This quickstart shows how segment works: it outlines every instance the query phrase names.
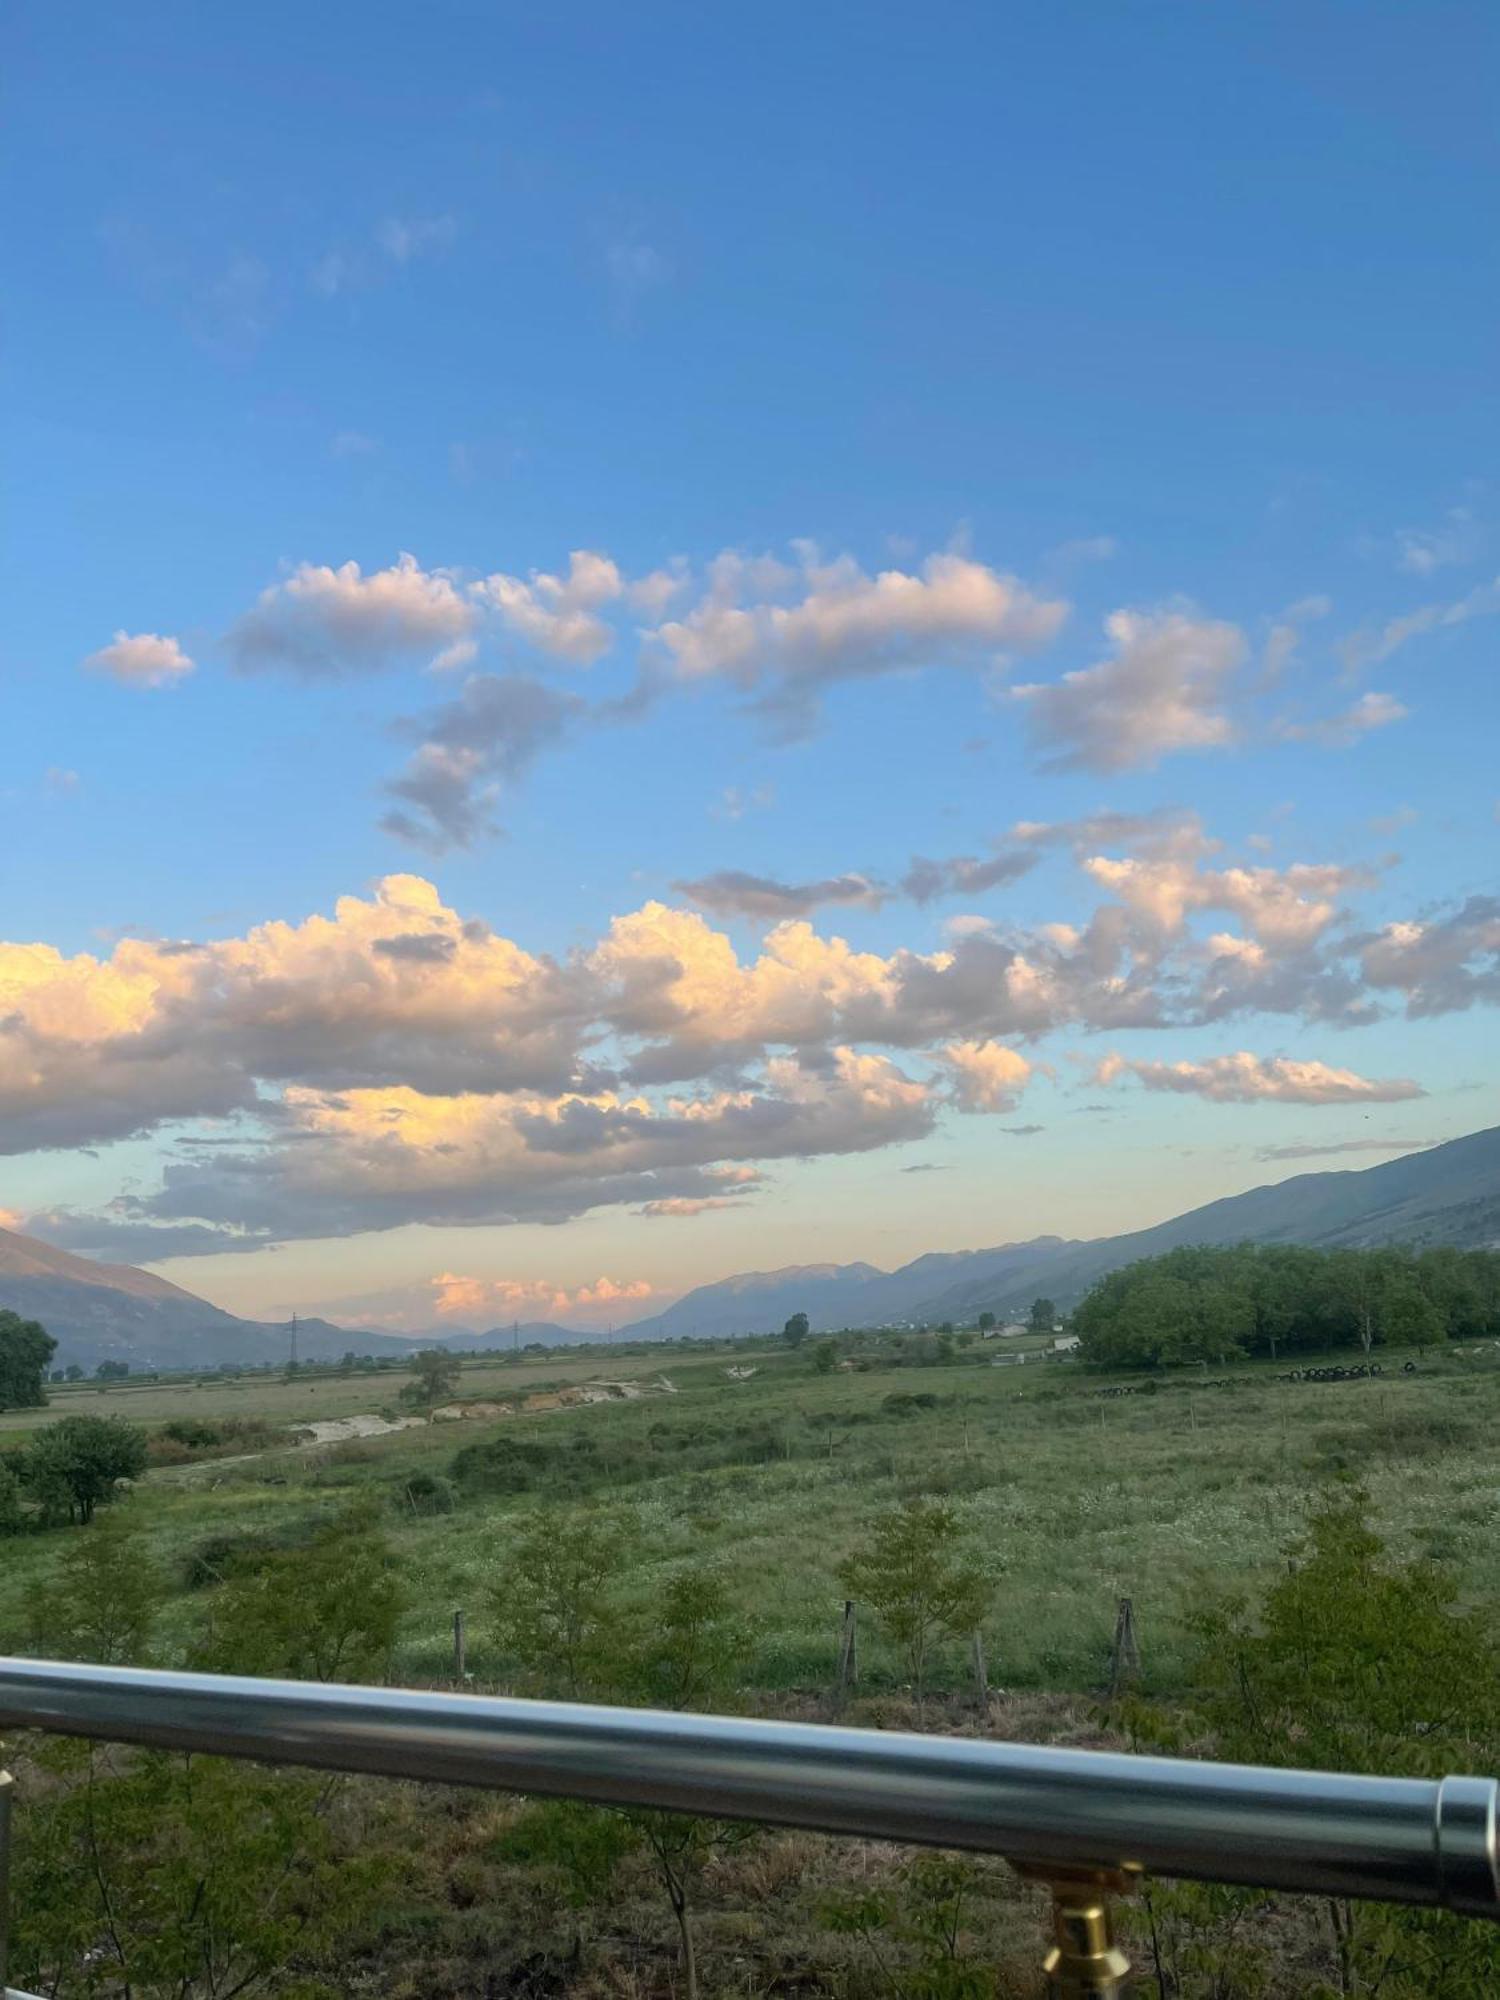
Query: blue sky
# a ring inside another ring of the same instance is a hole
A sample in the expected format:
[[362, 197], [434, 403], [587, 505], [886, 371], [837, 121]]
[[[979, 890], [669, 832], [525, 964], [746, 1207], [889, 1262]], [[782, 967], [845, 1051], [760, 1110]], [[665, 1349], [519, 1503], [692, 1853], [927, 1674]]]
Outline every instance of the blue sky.
[[490, 7], [19, 9], [10, 22], [12, 233], [0, 886], [0, 1205], [42, 1235], [161, 1269], [240, 1311], [338, 1308], [389, 1324], [628, 1316], [724, 1271], [1124, 1228], [1299, 1167], [1359, 1166], [1496, 1120], [1496, 530], [1494, 13], [1489, 8], [1052, 6], [567, 10], [546, 18]]

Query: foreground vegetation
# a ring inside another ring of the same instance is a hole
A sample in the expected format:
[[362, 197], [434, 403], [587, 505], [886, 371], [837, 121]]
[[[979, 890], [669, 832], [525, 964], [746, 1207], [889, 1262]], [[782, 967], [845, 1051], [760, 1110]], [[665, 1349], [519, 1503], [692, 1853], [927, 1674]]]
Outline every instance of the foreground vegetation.
[[[991, 1368], [991, 1345], [907, 1336], [654, 1354], [671, 1386], [639, 1400], [419, 1427], [322, 1450], [182, 1443], [180, 1463], [161, 1465], [161, 1426], [143, 1427], [158, 1464], [85, 1528], [26, 1500], [0, 1576], [0, 1632], [17, 1651], [451, 1685], [453, 1610], [466, 1611], [472, 1686], [814, 1717], [833, 1715], [844, 1597], [858, 1600], [860, 1677], [840, 1712], [853, 1722], [1397, 1769], [1494, 1768], [1500, 1747], [1493, 1697], [1500, 1550], [1491, 1438], [1500, 1408], [1500, 1354], [1437, 1350], [1411, 1374], [1335, 1384], [1290, 1383], [1270, 1362], [1113, 1380], [1070, 1362]], [[80, 1747], [27, 1745], [20, 1759], [18, 1957], [11, 1977], [49, 1994], [668, 1994], [913, 1994], [1035, 1993], [1039, 1902], [1001, 1863], [405, 1786], [310, 1779]], [[1497, 1988], [1487, 1933], [1439, 1920], [1157, 1885], [1137, 1911], [1148, 1995], [1472, 1994]], [[1119, 1597], [1132, 1597], [1143, 1658], [1135, 1686], [1106, 1698]], [[244, 1411], [243, 1390], [192, 1391], [206, 1430]], [[971, 1665], [978, 1628], [994, 1686], [982, 1702]]]

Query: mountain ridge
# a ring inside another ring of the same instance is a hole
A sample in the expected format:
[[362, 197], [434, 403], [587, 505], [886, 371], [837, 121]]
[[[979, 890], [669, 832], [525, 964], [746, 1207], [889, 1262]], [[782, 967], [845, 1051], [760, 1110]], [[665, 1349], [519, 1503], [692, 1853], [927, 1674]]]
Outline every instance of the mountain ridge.
[[[818, 1327], [962, 1321], [981, 1311], [1021, 1312], [1040, 1294], [1067, 1309], [1107, 1270], [1188, 1243], [1293, 1242], [1328, 1248], [1390, 1242], [1500, 1248], [1500, 1126], [1366, 1168], [1299, 1174], [1211, 1202], [1135, 1232], [1083, 1241], [1050, 1235], [973, 1250], [925, 1253], [890, 1272], [867, 1262], [804, 1264], [736, 1274], [690, 1291], [661, 1312], [616, 1328], [628, 1340], [776, 1332], [793, 1312], [805, 1311]], [[41, 1320], [59, 1341], [58, 1363], [126, 1359], [136, 1366], [164, 1368], [284, 1362], [289, 1346], [290, 1325], [243, 1320], [148, 1271], [86, 1259], [19, 1232], [0, 1229], [0, 1305]], [[560, 1345], [599, 1340], [599, 1334], [542, 1321], [478, 1331], [459, 1327], [406, 1337], [310, 1319], [298, 1322], [299, 1354], [307, 1360], [336, 1359], [351, 1348], [402, 1355], [439, 1340], [455, 1352], [502, 1351], [514, 1343]]]

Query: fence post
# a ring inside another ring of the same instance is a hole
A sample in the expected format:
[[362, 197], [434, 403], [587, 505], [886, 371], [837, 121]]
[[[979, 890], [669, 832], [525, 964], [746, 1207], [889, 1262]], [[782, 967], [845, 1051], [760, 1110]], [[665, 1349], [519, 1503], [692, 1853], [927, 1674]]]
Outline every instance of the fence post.
[[856, 1611], [854, 1600], [845, 1600], [840, 1648], [836, 1700], [840, 1705], [847, 1699], [849, 1690], [857, 1681], [857, 1656]]
[[988, 1722], [990, 1701], [985, 1650], [982, 1632], [976, 1630], [973, 1635], [973, 1665], [978, 1713], [981, 1721]]
[[453, 1639], [454, 1678], [461, 1683], [466, 1677], [466, 1643], [465, 1614], [462, 1609], [456, 1609], [453, 1613], [452, 1623]]
[[1132, 1598], [1123, 1596], [1119, 1601], [1116, 1626], [1112, 1649], [1110, 1681], [1110, 1695], [1117, 1695], [1138, 1676], [1140, 1669], [1140, 1658], [1134, 1623]]

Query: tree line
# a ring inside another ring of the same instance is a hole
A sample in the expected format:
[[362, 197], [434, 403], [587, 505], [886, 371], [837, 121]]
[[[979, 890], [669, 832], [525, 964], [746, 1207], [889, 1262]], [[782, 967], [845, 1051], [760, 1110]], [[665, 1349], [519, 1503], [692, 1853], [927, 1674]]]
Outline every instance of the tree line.
[[1247, 1357], [1270, 1358], [1341, 1348], [1412, 1348], [1500, 1335], [1500, 1253], [1443, 1247], [1417, 1251], [1401, 1247], [1321, 1250], [1296, 1246], [1244, 1244], [1228, 1247], [1186, 1246], [1110, 1273], [1097, 1282], [1072, 1316], [1085, 1361], [1104, 1367], [1155, 1367]]

